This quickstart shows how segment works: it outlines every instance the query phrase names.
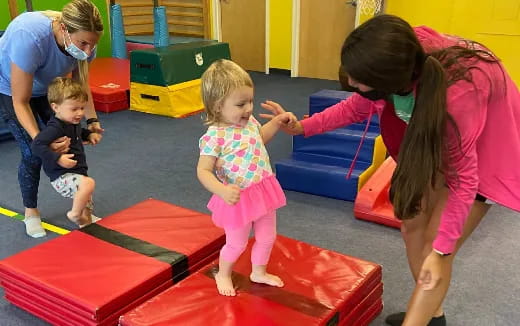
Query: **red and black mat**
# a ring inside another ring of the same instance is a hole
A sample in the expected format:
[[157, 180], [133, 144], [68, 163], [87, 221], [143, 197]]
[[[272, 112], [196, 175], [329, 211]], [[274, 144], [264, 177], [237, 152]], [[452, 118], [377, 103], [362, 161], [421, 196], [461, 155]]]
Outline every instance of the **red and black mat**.
[[227, 326], [243, 325], [254, 326], [299, 326], [303, 325], [344, 326], [351, 325], [360, 326], [367, 325], [383, 310], [382, 295], [383, 291], [381, 266], [373, 263], [320, 248], [279, 235], [273, 249], [268, 271], [280, 276], [285, 284], [283, 288], [278, 288], [250, 282], [248, 277], [251, 271], [250, 258], [251, 241], [246, 252], [241, 256], [234, 269], [233, 281], [237, 289], [237, 297], [227, 297], [218, 295], [213, 277], [216, 271], [217, 261], [213, 262], [135, 309], [123, 315], [120, 320], [120, 326], [212, 325]]
[[218, 253], [225, 240], [224, 231], [214, 226], [208, 215], [160, 201], [150, 199], [103, 219], [96, 223], [49, 241], [0, 261], [0, 279], [7, 299], [14, 304], [55, 325], [116, 325], [120, 316], [218, 257]]

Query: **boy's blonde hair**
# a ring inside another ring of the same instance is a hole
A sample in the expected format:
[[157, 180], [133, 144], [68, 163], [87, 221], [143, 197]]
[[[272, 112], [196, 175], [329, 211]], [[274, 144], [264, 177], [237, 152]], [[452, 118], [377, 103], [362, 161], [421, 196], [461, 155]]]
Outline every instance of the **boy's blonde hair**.
[[202, 99], [204, 104], [206, 116], [204, 120], [204, 125], [210, 125], [219, 121], [219, 109], [226, 97], [237, 88], [245, 86], [253, 88], [253, 83], [251, 78], [247, 72], [237, 64], [229, 60], [221, 59], [212, 63], [204, 73], [201, 78], [201, 87]]
[[88, 102], [88, 95], [81, 83], [77, 81], [70, 78], [62, 77], [56, 77], [50, 84], [48, 88], [48, 93], [47, 95], [49, 103], [54, 103], [60, 106], [66, 99], [71, 99], [83, 102]]

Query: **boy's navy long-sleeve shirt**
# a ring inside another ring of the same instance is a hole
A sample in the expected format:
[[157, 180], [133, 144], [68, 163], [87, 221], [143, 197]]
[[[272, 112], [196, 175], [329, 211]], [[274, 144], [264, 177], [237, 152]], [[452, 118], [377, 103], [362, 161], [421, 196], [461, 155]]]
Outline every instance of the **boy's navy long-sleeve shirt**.
[[[34, 155], [38, 156], [42, 159], [43, 169], [52, 182], [65, 173], [74, 173], [86, 176], [88, 170], [85, 153], [82, 141], [87, 140], [91, 132], [89, 130], [82, 128], [80, 124], [69, 124], [62, 121], [53, 116], [49, 121], [46, 126], [34, 139], [31, 146]], [[53, 141], [65, 135], [71, 139], [69, 154], [74, 154], [73, 160], [77, 160], [77, 164], [72, 168], [62, 168], [57, 162], [62, 154], [57, 153], [52, 151], [49, 146]]]

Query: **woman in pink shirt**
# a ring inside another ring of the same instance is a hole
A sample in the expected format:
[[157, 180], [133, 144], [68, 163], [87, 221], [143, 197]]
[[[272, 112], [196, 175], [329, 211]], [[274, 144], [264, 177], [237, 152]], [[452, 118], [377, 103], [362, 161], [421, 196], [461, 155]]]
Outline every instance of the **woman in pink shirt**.
[[[408, 305], [407, 312], [390, 315], [386, 321], [389, 325], [446, 325], [442, 304], [450, 284], [454, 255], [486, 214], [492, 201], [520, 212], [520, 170], [515, 166], [520, 160], [520, 93], [497, 57], [482, 45], [456, 37], [441, 34], [427, 27], [412, 28], [407, 22], [395, 16], [382, 15], [371, 19], [354, 30], [345, 40], [341, 54], [340, 79], [344, 87], [357, 93], [320, 113], [285, 128], [290, 134], [303, 134], [307, 137], [365, 120], [373, 114], [379, 114], [382, 136], [389, 153], [398, 163], [391, 181], [390, 197], [397, 217], [403, 221], [401, 231], [404, 240], [410, 269], [417, 283]], [[274, 114], [263, 116], [269, 117], [285, 112], [276, 102], [267, 101], [263, 106]]]

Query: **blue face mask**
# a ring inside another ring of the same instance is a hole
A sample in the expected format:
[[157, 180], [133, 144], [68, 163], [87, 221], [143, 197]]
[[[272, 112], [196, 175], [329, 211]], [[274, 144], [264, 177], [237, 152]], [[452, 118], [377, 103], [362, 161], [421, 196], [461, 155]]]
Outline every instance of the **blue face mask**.
[[78, 60], [85, 60], [89, 57], [88, 56], [84, 51], [80, 49], [73, 43], [69, 33], [70, 32], [66, 31], [70, 43], [69, 46], [66, 46], [65, 37], [64, 35], [64, 41], [65, 49], [67, 52], [69, 54], [74, 58]]

